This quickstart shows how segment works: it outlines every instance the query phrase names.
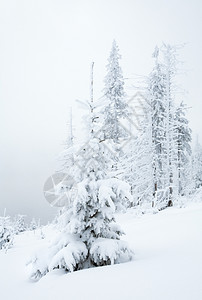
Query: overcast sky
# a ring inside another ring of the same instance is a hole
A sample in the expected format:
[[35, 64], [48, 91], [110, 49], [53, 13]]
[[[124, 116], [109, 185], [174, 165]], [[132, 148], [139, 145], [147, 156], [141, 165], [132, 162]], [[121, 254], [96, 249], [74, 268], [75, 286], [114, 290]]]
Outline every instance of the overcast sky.
[[156, 44], [160, 45], [162, 41], [173, 44], [187, 43], [186, 47], [181, 51], [181, 59], [185, 61], [184, 68], [186, 74], [180, 79], [184, 89], [188, 91], [187, 96], [179, 95], [191, 108], [189, 114], [190, 122], [195, 135], [197, 131], [202, 140], [202, 124], [201, 119], [202, 103], [202, 83], [201, 79], [202, 69], [202, 2], [198, 0], [104, 0], [100, 1], [56, 0], [0, 0], [0, 128], [1, 136], [0, 159], [1, 163], [0, 170], [0, 216], [6, 206], [8, 214], [20, 213], [40, 218], [44, 221], [51, 219], [55, 212], [46, 201], [43, 196], [43, 186], [45, 181], [57, 168], [57, 155], [62, 149], [62, 144], [66, 137], [67, 130], [68, 106], [74, 106], [75, 124], [82, 125], [75, 108], [75, 99], [87, 99], [89, 95], [89, 74], [91, 61], [95, 61], [95, 95], [100, 97], [103, 86], [103, 78], [105, 74], [105, 67], [113, 39], [117, 40], [122, 56], [122, 66], [125, 78], [131, 78], [135, 85], [136, 74], [147, 75], [151, 70], [153, 61], [151, 55]]

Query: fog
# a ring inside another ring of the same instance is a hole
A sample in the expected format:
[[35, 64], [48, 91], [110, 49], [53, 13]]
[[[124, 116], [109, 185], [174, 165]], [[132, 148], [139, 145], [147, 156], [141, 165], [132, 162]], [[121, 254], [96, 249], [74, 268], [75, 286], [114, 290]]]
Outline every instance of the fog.
[[82, 1], [52, 0], [0, 0], [0, 130], [1, 134], [0, 161], [1, 165], [0, 172], [1, 195], [0, 200], [0, 216], [6, 206], [8, 214], [20, 213], [32, 217], [41, 218], [42, 222], [52, 219], [56, 211], [46, 201], [43, 195], [43, 186], [46, 179], [58, 169], [59, 165], [57, 157], [63, 147], [63, 143], [67, 136], [68, 107], [73, 106], [74, 127], [82, 128], [82, 122], [76, 106], [76, 99], [89, 99], [90, 65], [91, 61], [95, 61], [95, 97], [100, 97], [103, 86], [103, 78], [105, 74], [105, 68], [113, 39], [117, 41], [122, 57], [121, 63], [125, 79], [130, 77], [130, 82], [135, 83], [137, 74], [146, 75], [152, 70], [152, 53], [156, 44], [161, 45], [162, 41], [172, 44], [181, 44], [186, 43], [185, 49], [180, 50], [180, 59], [185, 62], [182, 68], [180, 84], [189, 93], [179, 94], [179, 100], [184, 99], [191, 108], [189, 112], [190, 123], [195, 136], [197, 132], [201, 140], [202, 135], [201, 112], [202, 106], [201, 102], [202, 88], [201, 80], [202, 68], [202, 5], [200, 1], [173, 0], [169, 1], [161, 0], [123, 0]]

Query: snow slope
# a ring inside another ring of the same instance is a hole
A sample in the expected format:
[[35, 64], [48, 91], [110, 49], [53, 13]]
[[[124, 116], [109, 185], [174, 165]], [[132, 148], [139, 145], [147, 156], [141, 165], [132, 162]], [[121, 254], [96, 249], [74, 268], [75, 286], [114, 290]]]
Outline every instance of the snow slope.
[[149, 214], [137, 216], [135, 210], [130, 210], [126, 214], [117, 216], [119, 222], [127, 234], [123, 239], [128, 241], [135, 251], [135, 257], [134, 261], [118, 265], [102, 267], [74, 272], [67, 274], [60, 270], [55, 270], [44, 277], [38, 282], [33, 282], [28, 279], [28, 269], [25, 264], [34, 248], [39, 246], [48, 244], [48, 239], [55, 234], [50, 227], [45, 229], [47, 239], [43, 240], [39, 239], [39, 232], [26, 232], [16, 237], [14, 247], [6, 253], [0, 250], [0, 299], [5, 300], [23, 300], [27, 299], [48, 300], [56, 299], [61, 300], [65, 299], [76, 300], [109, 300], [119, 299], [156, 300], [202, 300], [202, 203], [192, 203], [183, 208], [170, 208], [157, 214]]

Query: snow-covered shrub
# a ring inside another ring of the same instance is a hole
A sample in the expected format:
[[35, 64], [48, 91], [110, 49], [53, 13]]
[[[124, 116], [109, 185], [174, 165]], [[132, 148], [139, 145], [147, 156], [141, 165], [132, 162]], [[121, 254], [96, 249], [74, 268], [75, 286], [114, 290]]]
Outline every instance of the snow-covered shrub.
[[5, 217], [0, 217], [0, 250], [2, 249], [6, 249], [6, 250], [12, 246], [13, 242], [13, 237], [14, 239], [12, 224], [9, 216], [3, 216]]
[[20, 214], [16, 216], [14, 222], [14, 226], [15, 234], [18, 234], [25, 231], [27, 228], [25, 222], [25, 215], [20, 215]]
[[33, 217], [30, 223], [29, 229], [32, 231], [35, 231], [37, 228], [37, 226], [38, 228], [37, 223], [36, 221]]

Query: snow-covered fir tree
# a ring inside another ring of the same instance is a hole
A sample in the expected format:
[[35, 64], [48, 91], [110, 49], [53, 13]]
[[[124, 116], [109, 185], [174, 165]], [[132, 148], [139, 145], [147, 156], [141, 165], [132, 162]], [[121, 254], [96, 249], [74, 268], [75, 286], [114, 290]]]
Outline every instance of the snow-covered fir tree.
[[186, 117], [186, 106], [183, 102], [177, 107], [174, 118], [175, 123], [176, 139], [175, 141], [177, 149], [177, 168], [178, 174], [177, 178], [178, 188], [178, 195], [184, 195], [184, 193], [188, 190], [187, 188], [190, 184], [190, 175], [189, 177], [190, 169], [191, 152], [192, 154], [191, 147], [191, 130], [189, 127], [189, 123], [187, 118]]
[[100, 266], [112, 264], [131, 259], [132, 253], [127, 244], [119, 239], [123, 232], [116, 223], [114, 215], [117, 207], [126, 203], [132, 200], [130, 192], [130, 185], [116, 178], [112, 178], [108, 173], [108, 168], [110, 156], [105, 152], [108, 151], [103, 142], [103, 136], [101, 131], [94, 130], [99, 122], [99, 115], [96, 115], [96, 104], [92, 98], [88, 104], [89, 108], [88, 125], [90, 129], [88, 142], [80, 148], [78, 152], [74, 153], [74, 165], [77, 170], [74, 178], [77, 183], [77, 193], [75, 199], [69, 203], [61, 217], [63, 232], [46, 252], [46, 262], [44, 262], [44, 256], [41, 252], [33, 257], [31, 262], [33, 267], [31, 277], [34, 278], [39, 278], [44, 275], [49, 271], [57, 268], [61, 268], [67, 271], [73, 271], [94, 266]]
[[192, 166], [193, 170], [192, 172], [194, 187], [196, 189], [202, 186], [202, 147], [200, 143], [199, 142], [198, 137], [197, 137], [193, 151], [192, 162]]
[[103, 130], [105, 139], [109, 139], [118, 144], [119, 139], [127, 137], [127, 132], [120, 123], [120, 119], [125, 118], [128, 114], [128, 109], [126, 101], [125, 93], [124, 88], [124, 81], [121, 68], [119, 63], [120, 57], [119, 50], [116, 41], [113, 41], [112, 48], [108, 61], [107, 70], [107, 74], [105, 78], [104, 98], [107, 99], [108, 103], [104, 109], [104, 115]]
[[35, 219], [36, 218], [32, 218], [31, 222], [30, 223], [29, 229], [33, 231], [35, 231], [36, 230], [38, 226], [37, 227], [37, 223]]
[[153, 195], [152, 206], [153, 206], [164, 201], [165, 197], [165, 190], [166, 172], [165, 168], [166, 164], [165, 134], [166, 105], [165, 97], [166, 91], [165, 75], [163, 71], [162, 65], [159, 61], [159, 48], [156, 47], [153, 56], [155, 60], [155, 64], [154, 68], [149, 77], [148, 86], [149, 101], [151, 105], [152, 129], [152, 139], [153, 161]]
[[[160, 50], [157, 46], [153, 54], [155, 62], [154, 68], [148, 78], [146, 91], [144, 97], [146, 100], [142, 109], [145, 114], [145, 118], [141, 123], [140, 130], [136, 137], [129, 142], [124, 159], [124, 175], [127, 181], [131, 184], [133, 194], [135, 199], [134, 203], [150, 203], [151, 207], [156, 207], [162, 209], [173, 204], [173, 200], [178, 196], [179, 177], [181, 180], [181, 185], [185, 185], [185, 174], [188, 170], [185, 165], [185, 155], [187, 159], [190, 154], [190, 131], [188, 126], [188, 122], [184, 115], [182, 106], [176, 110], [174, 101], [175, 97], [176, 53], [176, 48], [168, 45], [164, 45]], [[178, 160], [183, 158], [183, 168], [181, 164], [179, 172], [179, 165]]]
[[13, 225], [9, 216], [6, 216], [5, 213], [3, 217], [0, 217], [0, 250], [3, 249], [7, 250], [12, 246], [14, 237], [14, 232]]
[[73, 139], [74, 141], [73, 133], [72, 116], [72, 109], [71, 106], [69, 110], [68, 125], [67, 139], [65, 142], [65, 148], [63, 152], [62, 152], [60, 156], [63, 163], [62, 170], [60, 170], [66, 172], [74, 163], [74, 157], [72, 151], [73, 153]]
[[174, 129], [175, 127], [174, 119], [175, 105], [174, 103], [175, 95], [174, 81], [176, 73], [176, 62], [177, 64], [176, 55], [176, 48], [169, 45], [164, 44], [162, 49], [164, 61], [163, 62], [163, 66], [165, 77], [166, 90], [165, 97], [166, 102], [165, 121], [166, 121], [165, 125], [166, 130], [165, 131], [165, 140], [166, 152], [167, 166], [166, 170], [167, 176], [167, 181], [166, 185], [167, 191], [167, 206], [172, 206], [174, 200], [177, 195], [176, 182], [178, 180], [177, 173], [177, 150], [175, 146], [176, 133]]
[[[174, 118], [175, 108], [174, 100], [175, 96], [174, 80], [176, 72], [176, 48], [164, 44], [160, 51], [157, 47], [154, 53], [155, 65], [153, 70], [149, 77], [149, 87], [148, 87], [152, 113], [152, 133], [153, 155], [153, 198], [152, 202], [160, 208], [162, 208], [173, 205], [173, 199], [177, 196], [176, 181], [178, 180], [177, 175], [177, 148], [175, 142], [177, 139], [177, 131], [175, 131], [175, 122]], [[162, 58], [160, 61], [159, 57], [161, 53]]]
[[124, 155], [121, 160], [121, 165], [123, 169], [123, 178], [130, 184], [133, 197], [133, 205], [147, 204], [151, 202], [152, 193], [153, 189], [153, 170], [152, 166], [153, 160], [152, 142], [151, 111], [151, 107], [148, 102], [144, 101], [144, 119], [140, 123], [140, 128], [137, 132], [136, 136], [132, 136], [126, 147], [124, 149]]
[[15, 216], [14, 222], [14, 226], [15, 234], [17, 234], [25, 231], [27, 228], [25, 221], [25, 215], [21, 215], [19, 214]]

